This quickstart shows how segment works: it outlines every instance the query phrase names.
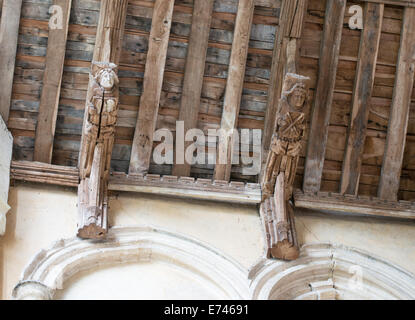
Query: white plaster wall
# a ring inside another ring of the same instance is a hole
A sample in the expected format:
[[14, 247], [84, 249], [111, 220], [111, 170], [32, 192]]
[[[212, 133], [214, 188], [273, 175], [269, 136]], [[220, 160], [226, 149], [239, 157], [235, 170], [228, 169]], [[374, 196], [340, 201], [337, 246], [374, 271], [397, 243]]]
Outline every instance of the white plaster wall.
[[8, 130], [1, 116], [0, 117], [0, 236], [4, 234], [5, 230], [6, 218], [6, 214], [10, 208], [7, 202], [8, 202], [10, 167], [12, 153], [13, 139], [11, 134]]
[[[187, 201], [148, 195], [122, 193], [112, 197], [110, 204], [110, 225], [138, 225], [147, 224], [191, 236], [212, 245], [235, 259], [247, 269], [263, 255], [263, 242], [260, 221], [256, 207], [243, 207], [235, 205], [196, 201]], [[61, 238], [72, 238], [76, 231], [76, 193], [74, 189], [25, 184], [19, 184], [11, 188], [9, 200], [12, 207], [8, 215], [6, 236], [0, 240], [0, 282], [2, 282], [2, 298], [10, 298], [12, 290], [19, 280], [20, 274], [24, 267], [40, 249], [49, 247], [51, 243]], [[415, 273], [415, 222], [325, 215], [302, 211], [296, 213], [297, 230], [300, 243], [328, 242], [358, 248], [380, 257]], [[108, 298], [110, 294], [115, 298], [144, 298], [148, 293], [148, 298], [173, 298], [176, 293], [178, 298], [196, 297], [205, 298], [215, 298], [215, 293], [208, 288], [206, 284], [197, 282], [177, 270], [170, 270], [168, 266], [159, 263], [148, 265], [138, 264], [99, 269], [95, 273], [87, 272], [73, 278], [66, 291], [61, 294], [61, 298]], [[113, 296], [114, 288], [123, 293]], [[157, 285], [149, 287], [152, 282]]]
[[157, 261], [151, 263], [129, 264], [120, 266], [108, 267], [104, 267], [94, 270], [94, 272], [82, 272], [73, 278], [68, 288], [55, 294], [55, 299], [65, 299], [69, 300], [76, 299], [86, 300], [90, 299], [105, 300], [111, 299], [118, 300], [185, 300], [193, 299], [200, 300], [215, 300], [226, 299], [225, 295], [218, 294], [218, 290], [212, 286], [209, 282], [194, 278], [186, 271]]

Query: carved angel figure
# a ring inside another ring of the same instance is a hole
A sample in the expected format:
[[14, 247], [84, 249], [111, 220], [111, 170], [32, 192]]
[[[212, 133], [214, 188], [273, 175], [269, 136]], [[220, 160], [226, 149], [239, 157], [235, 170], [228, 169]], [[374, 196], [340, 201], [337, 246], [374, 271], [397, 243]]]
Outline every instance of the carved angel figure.
[[299, 156], [301, 149], [301, 143], [304, 137], [305, 131], [305, 108], [308, 95], [308, 82], [309, 78], [295, 74], [288, 73], [284, 80], [283, 89], [276, 117], [276, 129], [273, 135], [269, 152], [263, 180], [263, 198], [265, 199], [273, 194], [277, 176], [283, 171], [285, 175], [285, 184], [288, 188], [287, 199], [291, 197]]

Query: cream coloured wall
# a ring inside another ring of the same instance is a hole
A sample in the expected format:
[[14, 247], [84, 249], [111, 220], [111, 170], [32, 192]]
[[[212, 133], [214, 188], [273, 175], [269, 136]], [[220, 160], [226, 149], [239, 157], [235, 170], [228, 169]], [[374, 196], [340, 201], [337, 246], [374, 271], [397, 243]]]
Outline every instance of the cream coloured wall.
[[1, 116], [0, 117], [0, 236], [5, 232], [6, 214], [10, 208], [8, 204], [9, 181], [10, 171], [10, 166], [12, 154], [13, 138]]
[[[247, 269], [263, 255], [263, 242], [260, 221], [256, 207], [243, 207], [235, 205], [196, 201], [189, 201], [146, 195], [123, 193], [112, 197], [110, 204], [110, 225], [136, 225], [149, 224], [196, 238], [213, 246], [235, 259]], [[49, 187], [31, 184], [18, 184], [10, 190], [9, 202], [12, 208], [8, 216], [6, 237], [0, 239], [0, 280], [2, 284], [2, 299], [11, 298], [11, 291], [18, 282], [21, 272], [25, 266], [40, 249], [49, 247], [55, 241], [62, 238], [73, 238], [76, 230], [76, 192], [72, 189]], [[371, 218], [336, 217], [302, 211], [296, 214], [297, 231], [300, 243], [331, 242], [361, 249], [369, 252], [415, 273], [415, 226], [413, 222], [390, 221]], [[184, 288], [178, 297], [186, 298], [190, 296], [197, 297], [215, 298], [215, 294], [203, 284], [196, 283], [178, 270], [169, 270], [167, 266], [158, 264], [148, 266], [131, 264], [126, 266], [100, 269], [93, 273], [87, 272], [75, 277], [66, 291], [61, 294], [61, 298], [108, 298], [108, 292], [119, 292], [118, 298], [125, 298], [126, 293], [132, 298], [144, 298], [143, 291], [132, 290], [138, 287], [143, 278], [136, 275], [146, 275], [147, 281], [142, 282], [142, 289], [154, 282], [149, 281], [153, 276], [160, 284], [147, 293], [150, 298], [173, 298], [174, 288], [179, 288], [179, 283]], [[106, 281], [106, 290], [99, 284]], [[110, 290], [116, 286], [119, 290]]]

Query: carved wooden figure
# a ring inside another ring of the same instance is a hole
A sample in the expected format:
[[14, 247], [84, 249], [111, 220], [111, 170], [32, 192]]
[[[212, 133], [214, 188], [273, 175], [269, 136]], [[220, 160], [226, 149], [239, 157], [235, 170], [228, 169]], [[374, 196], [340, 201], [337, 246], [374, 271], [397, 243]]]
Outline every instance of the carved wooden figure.
[[115, 127], [117, 119], [118, 105], [119, 96], [118, 85], [119, 81], [116, 72], [116, 64], [109, 63], [93, 62], [92, 66], [90, 96], [87, 105], [88, 110], [86, 122], [84, 128], [84, 134], [85, 140], [82, 146], [80, 157], [80, 175], [81, 181], [79, 189], [79, 215], [78, 236], [82, 238], [91, 239], [98, 239], [105, 236], [107, 229], [107, 219], [108, 201], [107, 190], [112, 150], [114, 142], [115, 132]]
[[262, 201], [261, 211], [268, 244], [268, 257], [290, 260], [297, 258], [299, 253], [295, 234], [295, 229], [292, 216], [290, 200], [293, 192], [293, 186], [300, 154], [302, 141], [305, 133], [305, 116], [308, 93], [308, 84], [309, 78], [291, 73], [287, 73], [284, 80], [282, 96], [280, 100], [276, 120], [275, 131], [273, 135], [262, 182]]

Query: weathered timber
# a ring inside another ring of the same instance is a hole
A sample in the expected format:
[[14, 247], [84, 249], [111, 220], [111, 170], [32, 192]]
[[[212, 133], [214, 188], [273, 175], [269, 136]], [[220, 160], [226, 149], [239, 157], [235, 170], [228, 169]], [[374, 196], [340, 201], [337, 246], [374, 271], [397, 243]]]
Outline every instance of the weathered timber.
[[105, 0], [101, 2], [100, 16], [94, 52], [94, 59], [92, 63], [90, 79], [88, 88], [81, 147], [79, 158], [79, 172], [81, 181], [78, 190], [78, 237], [85, 239], [101, 239], [106, 236], [108, 225], [107, 221], [108, 207], [108, 182], [110, 170], [112, 152], [115, 136], [115, 127], [117, 120], [119, 97], [119, 81], [116, 70], [120, 57], [128, 4], [128, 0]]
[[145, 71], [143, 89], [143, 93], [140, 100], [139, 110], [132, 148], [129, 171], [131, 173], [145, 173], [149, 170], [153, 146], [153, 137], [159, 108], [161, 91], [163, 82], [165, 64], [166, 60], [174, 4], [174, 0], [156, 0], [153, 12], [151, 31], [149, 41], [149, 46]]
[[285, 77], [281, 96], [275, 121], [276, 123], [275, 131], [272, 138], [262, 181], [262, 196], [264, 200], [272, 196], [275, 189], [275, 184], [277, 178], [282, 172], [285, 178], [285, 183], [287, 200], [291, 198], [295, 178], [301, 149], [301, 143], [304, 138], [306, 121], [304, 108], [307, 102], [309, 85], [308, 87], [309, 78], [295, 74], [287, 73]]
[[[188, 177], [184, 177], [135, 174], [131, 175], [115, 172], [110, 174], [108, 188], [110, 191], [133, 192], [156, 194], [170, 196], [175, 196], [184, 198], [250, 204], [256, 204], [261, 202], [261, 189], [259, 184], [238, 182], [214, 181], [210, 179], [196, 179]], [[13, 161], [11, 167], [11, 178], [18, 181], [30, 182], [72, 187], [77, 187], [79, 183], [79, 170], [75, 167], [69, 167], [59, 166], [42, 163], [23, 161]]]
[[44, 183], [47, 184], [64, 186], [73, 187], [77, 187], [79, 184], [79, 170], [74, 167], [69, 167], [59, 166], [43, 163], [24, 161], [12, 161], [11, 168], [11, 178], [15, 180], [30, 182]]
[[342, 213], [356, 215], [366, 215], [380, 217], [386, 217], [404, 219], [415, 219], [415, 202], [405, 201], [393, 201], [383, 200], [379, 198], [365, 196], [343, 195], [336, 193], [325, 192], [311, 193], [305, 193], [299, 189], [294, 192], [294, 203], [296, 208], [304, 208], [321, 211], [322, 210], [328, 213]]
[[263, 229], [265, 233], [266, 245], [266, 254], [267, 258], [271, 258], [287, 260], [294, 260], [298, 258], [299, 254], [299, 249], [296, 237], [294, 221], [292, 213], [293, 213], [290, 202], [286, 200], [286, 190], [284, 173], [280, 173], [276, 182], [274, 195], [262, 202], [260, 211], [263, 225]]
[[122, 173], [112, 173], [110, 180], [109, 189], [115, 191], [122, 191], [146, 193], [173, 196], [185, 198], [218, 201], [236, 203], [256, 204], [260, 202], [261, 196], [261, 189], [259, 184], [238, 182], [216, 181], [209, 179], [197, 179], [186, 177], [134, 174], [127, 175]]
[[311, 191], [316, 192], [320, 190], [325, 155], [328, 133], [328, 128], [336, 79], [336, 74], [339, 57], [340, 45], [342, 34], [344, 16], [346, 5], [346, 0], [335, 0], [327, 2], [323, 39], [321, 43], [321, 48], [319, 70], [318, 80], [316, 90], [314, 105], [311, 118], [311, 125], [309, 137], [305, 167], [303, 187], [304, 191]]
[[7, 124], [9, 117], [9, 113], [12, 94], [13, 80], [17, 48], [22, 0], [3, 0], [2, 12], [0, 24], [0, 73], [1, 77], [0, 94], [0, 115]]
[[221, 122], [221, 132], [219, 136], [219, 142], [217, 150], [217, 158], [214, 175], [215, 180], [224, 180], [229, 181], [231, 176], [232, 160], [234, 145], [234, 131], [237, 127], [240, 107], [245, 73], [252, 22], [254, 11], [254, 0], [240, 0], [238, 7], [231, 55], [224, 104]]
[[405, 148], [411, 99], [414, 85], [415, 65], [415, 8], [405, 8], [401, 39], [395, 84], [392, 103], [385, 151], [382, 168], [378, 192], [379, 198], [396, 201], [400, 185], [400, 180]]
[[355, 82], [352, 104], [352, 111], [348, 133], [347, 145], [343, 165], [340, 193], [357, 195], [359, 185], [361, 168], [368, 122], [371, 99], [374, 82], [379, 45], [381, 33], [384, 8], [383, 4], [366, 3], [364, 15], [364, 28], [362, 32]]
[[297, 53], [295, 53], [294, 61], [288, 62], [287, 52], [290, 41], [294, 41], [301, 37], [304, 18], [307, 8], [307, 0], [283, 0], [280, 13], [279, 25], [275, 39], [272, 63], [270, 81], [264, 127], [263, 146], [263, 160], [265, 161], [269, 150], [268, 149], [270, 145], [272, 136], [275, 130], [275, 117], [278, 107], [279, 99], [281, 96], [282, 86], [285, 74], [288, 72], [294, 73], [298, 72], [294, 68], [297, 62]]
[[62, 28], [58, 27], [49, 28], [48, 41], [48, 46], [46, 58], [46, 65], [43, 78], [43, 82], [36, 133], [34, 153], [34, 161], [51, 163], [57, 116], [58, 110], [66, 48], [69, 20], [71, 9], [72, 0], [54, 0], [52, 5], [59, 6], [62, 10]]
[[[179, 120], [184, 122], [184, 133], [191, 129], [196, 128], [198, 119], [202, 90], [209, 36], [214, 0], [196, 0], [194, 3], [191, 33], [189, 43], [185, 71], [183, 86]], [[172, 175], [177, 176], [190, 176], [191, 165], [183, 160], [183, 164], [174, 164]], [[184, 147], [185, 151], [191, 142], [185, 142]]]

